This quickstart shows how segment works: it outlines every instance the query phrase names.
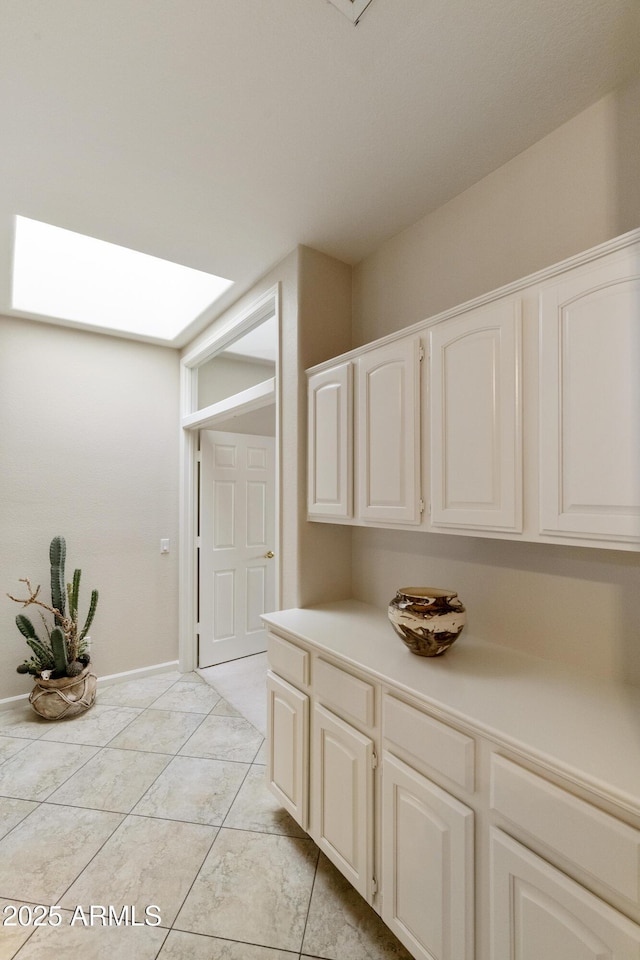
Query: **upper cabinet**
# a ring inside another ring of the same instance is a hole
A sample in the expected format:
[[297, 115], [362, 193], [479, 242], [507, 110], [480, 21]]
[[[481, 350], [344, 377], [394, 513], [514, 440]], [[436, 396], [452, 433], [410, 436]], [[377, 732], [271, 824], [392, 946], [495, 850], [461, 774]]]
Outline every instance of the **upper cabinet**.
[[353, 464], [352, 441], [352, 394], [353, 364], [345, 361], [308, 378], [308, 511], [310, 516], [344, 519], [352, 516], [352, 474]]
[[415, 524], [420, 523], [420, 339], [414, 336], [395, 341], [364, 353], [357, 360], [357, 493], [358, 515], [361, 520]]
[[430, 480], [431, 524], [435, 527], [458, 527], [513, 531], [522, 530], [522, 476], [520, 370], [521, 334], [521, 303], [519, 298], [506, 298], [429, 328], [429, 414], [428, 443], [430, 451]]
[[363, 352], [352, 360], [342, 361], [308, 373], [308, 516], [313, 519], [327, 519], [336, 522], [395, 524], [419, 524], [421, 517], [420, 469], [420, 371], [422, 351], [419, 338], [415, 336], [395, 340]]
[[640, 229], [527, 278], [309, 371], [309, 517], [365, 525], [404, 527], [409, 524], [434, 532], [640, 550]]
[[640, 538], [640, 262], [638, 246], [612, 254], [601, 261], [579, 268], [543, 286], [540, 295], [540, 463], [541, 533], [546, 535], [583, 537], [637, 543]]

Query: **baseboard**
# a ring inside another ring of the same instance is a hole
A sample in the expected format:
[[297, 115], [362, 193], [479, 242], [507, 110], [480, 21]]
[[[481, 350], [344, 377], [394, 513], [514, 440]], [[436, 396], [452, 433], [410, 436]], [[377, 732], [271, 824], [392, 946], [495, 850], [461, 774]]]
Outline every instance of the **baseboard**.
[[[106, 686], [123, 681], [141, 679], [145, 677], [167, 672], [171, 670], [179, 671], [179, 662], [176, 660], [168, 662], [149, 666], [102, 677], [98, 676], [98, 687]], [[0, 712], [18, 705], [28, 700], [29, 693], [18, 695], [0, 700]]]
[[25, 693], [17, 696], [6, 698], [0, 700], [0, 712], [14, 707], [19, 705], [20, 703], [28, 701], [29, 694]]
[[102, 677], [98, 675], [98, 686], [104, 686], [123, 681], [139, 679], [161, 673], [165, 673], [171, 670], [179, 671], [179, 660], [162, 663]]

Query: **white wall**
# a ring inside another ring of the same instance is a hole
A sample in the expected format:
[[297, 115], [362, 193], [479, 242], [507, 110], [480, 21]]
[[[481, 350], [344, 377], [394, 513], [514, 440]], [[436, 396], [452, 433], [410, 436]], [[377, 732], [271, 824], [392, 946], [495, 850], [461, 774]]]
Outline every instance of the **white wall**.
[[[0, 465], [0, 594], [20, 592], [19, 578], [25, 576], [42, 585], [43, 595], [50, 599], [48, 549], [52, 535], [63, 534], [67, 541], [67, 580], [76, 565], [82, 569], [81, 612], [85, 610], [93, 586], [100, 591], [98, 611], [92, 629], [93, 657], [99, 676], [178, 659], [177, 622], [179, 365], [177, 351], [113, 337], [12, 318], [0, 318]], [[20, 607], [5, 598], [0, 601], [3, 670], [0, 674], [0, 699], [30, 691], [31, 679], [15, 674], [15, 666], [30, 653], [13, 620]], [[171, 554], [160, 556], [159, 538], [171, 539]]]
[[[479, 183], [384, 244], [354, 269], [354, 345], [368, 342], [572, 255], [640, 225], [640, 81], [603, 99]], [[484, 638], [566, 662], [602, 676], [617, 676], [640, 684], [640, 556], [623, 552], [501, 542], [462, 537], [356, 529], [353, 538], [353, 596], [383, 608], [399, 586], [418, 583], [456, 588], [468, 609], [468, 628]]]
[[640, 225], [640, 81], [606, 97], [449, 202], [382, 245], [354, 269], [354, 347], [424, 319], [561, 260]]
[[269, 363], [256, 363], [227, 356], [224, 353], [213, 358], [198, 369], [198, 410], [272, 378], [275, 374], [274, 365]]
[[299, 581], [297, 606], [308, 606], [334, 599], [348, 599], [352, 594], [352, 571], [351, 538], [349, 530], [339, 526], [308, 522], [307, 517], [307, 386], [304, 370], [350, 348], [351, 333], [350, 329], [352, 280], [352, 269], [345, 264], [307, 247], [299, 247], [299, 334], [298, 369], [296, 382], [297, 402], [297, 466], [300, 495], [297, 504], [297, 518], [299, 549]]

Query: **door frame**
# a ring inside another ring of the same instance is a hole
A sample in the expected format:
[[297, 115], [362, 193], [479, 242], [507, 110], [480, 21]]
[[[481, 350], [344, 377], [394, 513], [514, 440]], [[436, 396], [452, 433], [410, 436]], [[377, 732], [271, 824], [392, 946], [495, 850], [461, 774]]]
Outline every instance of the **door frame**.
[[187, 674], [197, 667], [197, 595], [198, 583], [197, 566], [198, 530], [199, 429], [212, 426], [210, 413], [197, 410], [198, 368], [231, 345], [234, 341], [273, 316], [276, 320], [277, 340], [275, 382], [275, 550], [276, 554], [275, 585], [276, 610], [280, 607], [281, 595], [280, 523], [281, 509], [280, 473], [281, 469], [280, 421], [281, 299], [279, 282], [250, 304], [228, 323], [220, 327], [216, 326], [181, 357], [180, 366], [180, 478], [179, 501], [179, 669]]

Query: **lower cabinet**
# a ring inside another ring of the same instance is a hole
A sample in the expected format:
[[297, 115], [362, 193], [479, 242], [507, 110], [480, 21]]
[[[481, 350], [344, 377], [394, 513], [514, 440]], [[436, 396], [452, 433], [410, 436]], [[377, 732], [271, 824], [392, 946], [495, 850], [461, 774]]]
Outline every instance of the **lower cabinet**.
[[414, 957], [426, 960], [474, 960], [474, 815], [473, 811], [396, 757], [385, 752], [382, 762], [382, 918]]
[[269, 788], [282, 805], [306, 831], [308, 826], [309, 710], [309, 697], [269, 670], [267, 676], [267, 741], [268, 745], [266, 777]]
[[640, 927], [522, 845], [497, 829], [491, 831], [491, 960], [611, 960], [638, 960], [640, 956]]
[[[335, 649], [330, 640], [312, 643], [314, 621], [311, 617], [299, 644], [290, 636], [269, 635], [267, 784], [272, 793], [369, 904], [416, 960], [640, 960], [640, 800], [621, 806], [602, 779], [596, 791], [573, 767], [539, 761], [534, 750], [507, 742], [511, 732], [485, 731], [470, 717], [448, 716], [441, 703], [420, 695], [418, 681], [408, 690], [407, 673], [394, 681], [394, 655], [385, 676]], [[417, 658], [413, 673], [435, 668]]]
[[367, 901], [371, 902], [374, 893], [373, 876], [373, 847], [374, 745], [372, 740], [317, 703], [313, 710], [312, 733], [312, 783], [310, 834], [320, 848]]

